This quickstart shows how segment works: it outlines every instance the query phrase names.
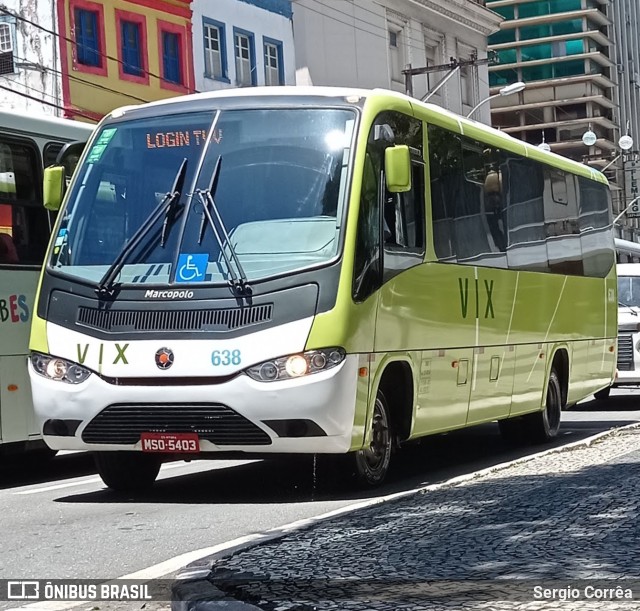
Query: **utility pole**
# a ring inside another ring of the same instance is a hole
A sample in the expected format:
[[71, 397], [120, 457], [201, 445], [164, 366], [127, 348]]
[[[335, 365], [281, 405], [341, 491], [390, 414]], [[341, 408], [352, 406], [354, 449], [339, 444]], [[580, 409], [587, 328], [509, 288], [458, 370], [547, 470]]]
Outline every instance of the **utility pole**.
[[462, 67], [497, 63], [497, 55], [495, 51], [489, 51], [487, 58], [478, 59], [477, 54], [472, 54], [469, 59], [457, 59], [451, 56], [450, 63], [431, 66], [427, 66], [418, 68], [412, 68], [410, 63], [402, 72], [405, 78], [405, 90], [407, 95], [413, 97], [413, 77], [417, 75], [427, 74], [437, 72], [445, 72], [449, 73], [439, 81], [435, 88], [430, 93], [434, 93], [445, 81], [449, 77], [453, 71], [457, 71]]

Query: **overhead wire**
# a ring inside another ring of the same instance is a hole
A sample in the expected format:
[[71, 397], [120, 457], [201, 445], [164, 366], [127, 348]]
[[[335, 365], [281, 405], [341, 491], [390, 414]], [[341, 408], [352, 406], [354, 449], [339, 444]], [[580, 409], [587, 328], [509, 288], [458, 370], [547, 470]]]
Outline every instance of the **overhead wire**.
[[[70, 43], [73, 45], [78, 45], [77, 41], [47, 28], [19, 14], [12, 11], [2, 4], [0, 7], [0, 12], [10, 16], [24, 23], [28, 23], [34, 27], [55, 37]], [[97, 50], [94, 51], [101, 57], [115, 62], [124, 66], [125, 62], [118, 58]], [[167, 83], [176, 84], [148, 70], [142, 70], [142, 73], [160, 80]], [[188, 93], [198, 93], [198, 90], [182, 85]]]
[[[323, 12], [321, 12], [306, 5], [304, 5], [304, 9], [325, 17], [343, 25], [346, 25], [358, 31], [369, 34], [384, 40], [388, 42], [388, 30], [379, 25], [361, 19], [357, 20], [378, 30], [385, 32], [381, 34], [373, 31], [356, 26], [355, 23], [349, 23], [338, 18]], [[328, 7], [317, 0], [311, 0], [324, 8], [328, 8], [333, 11], [347, 16], [353, 18], [356, 22], [356, 18], [343, 11], [333, 7]], [[408, 44], [407, 46], [421, 52], [425, 51], [424, 45]], [[418, 43], [422, 42], [410, 36], [405, 36], [408, 41], [413, 41]]]
[[[83, 84], [92, 87], [127, 97], [142, 103], [145, 103], [151, 101], [128, 93], [86, 80], [71, 74], [66, 74], [69, 79]], [[14, 54], [14, 58], [21, 62], [27, 62], [32, 66], [44, 72], [51, 72], [58, 75], [65, 76], [65, 73], [56, 69], [33, 61], [27, 58], [24, 58]]]
[[[20, 91], [17, 91], [11, 88], [0, 84], [0, 89], [4, 90], [29, 99], [48, 106], [56, 108], [63, 111], [69, 111], [70, 109], [59, 104], [47, 101], [41, 98], [36, 97]], [[72, 109], [75, 115], [81, 116], [95, 122], [96, 121], [95, 117], [84, 113], [80, 109], [74, 108]], [[25, 87], [31, 90], [41, 93], [44, 93], [30, 87]], [[45, 95], [51, 95], [50, 93]]]
[[[353, 24], [320, 12], [306, 5], [302, 6], [306, 9], [315, 13], [349, 26], [355, 29], [375, 36], [388, 41], [387, 28], [355, 16], [350, 14], [335, 7], [330, 7], [319, 0], [309, 0], [324, 8], [351, 18], [355, 21], [357, 20], [379, 30], [384, 32], [380, 34], [359, 28]], [[424, 52], [427, 46], [422, 38], [418, 38], [404, 35], [408, 40], [417, 44], [408, 44], [409, 47], [418, 51]], [[387, 17], [363, 6], [357, 6], [358, 12], [362, 12], [369, 13], [377, 17]], [[414, 31], [414, 28], [409, 28], [409, 31]], [[425, 26], [426, 24], [421, 23], [420, 26]]]

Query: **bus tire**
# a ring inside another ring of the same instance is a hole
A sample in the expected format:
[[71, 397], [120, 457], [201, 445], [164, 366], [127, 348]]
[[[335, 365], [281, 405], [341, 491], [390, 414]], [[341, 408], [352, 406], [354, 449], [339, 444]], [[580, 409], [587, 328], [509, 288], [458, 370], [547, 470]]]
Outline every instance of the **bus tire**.
[[388, 474], [393, 446], [393, 436], [391, 425], [390, 411], [383, 390], [378, 390], [374, 406], [371, 425], [371, 441], [369, 447], [355, 452], [353, 456], [354, 476], [358, 486], [364, 488], [372, 488], [381, 484]]
[[162, 461], [158, 456], [136, 452], [125, 451], [121, 452], [94, 452], [94, 458], [98, 473], [107, 487], [119, 492], [132, 492], [144, 490], [150, 488], [156, 480]]
[[555, 438], [559, 432], [562, 407], [562, 394], [560, 381], [554, 368], [550, 374], [548, 382], [545, 407], [542, 411], [534, 412], [523, 417], [525, 426], [525, 430], [528, 440], [534, 443], [543, 443], [551, 440]]
[[608, 399], [610, 395], [611, 387], [607, 387], [593, 394], [596, 400], [604, 400]]

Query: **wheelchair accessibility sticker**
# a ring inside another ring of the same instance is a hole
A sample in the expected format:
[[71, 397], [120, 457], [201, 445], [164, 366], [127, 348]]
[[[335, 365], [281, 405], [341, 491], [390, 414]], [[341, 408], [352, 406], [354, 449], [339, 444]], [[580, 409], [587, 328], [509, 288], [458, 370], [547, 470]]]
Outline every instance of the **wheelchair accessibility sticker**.
[[208, 254], [180, 254], [179, 256], [175, 281], [178, 282], [202, 282], [205, 280], [208, 263]]

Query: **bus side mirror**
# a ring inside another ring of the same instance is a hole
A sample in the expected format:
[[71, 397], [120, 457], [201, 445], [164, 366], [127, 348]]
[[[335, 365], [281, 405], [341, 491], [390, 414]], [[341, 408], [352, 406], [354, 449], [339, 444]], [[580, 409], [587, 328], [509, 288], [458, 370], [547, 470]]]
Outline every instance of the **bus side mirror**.
[[385, 173], [387, 190], [392, 193], [397, 193], [406, 192], [411, 190], [411, 164], [409, 148], [407, 145], [396, 145], [385, 150]]
[[43, 191], [43, 197], [44, 207], [49, 210], [56, 211], [60, 209], [66, 185], [65, 178], [65, 168], [62, 166], [50, 166], [44, 170]]

